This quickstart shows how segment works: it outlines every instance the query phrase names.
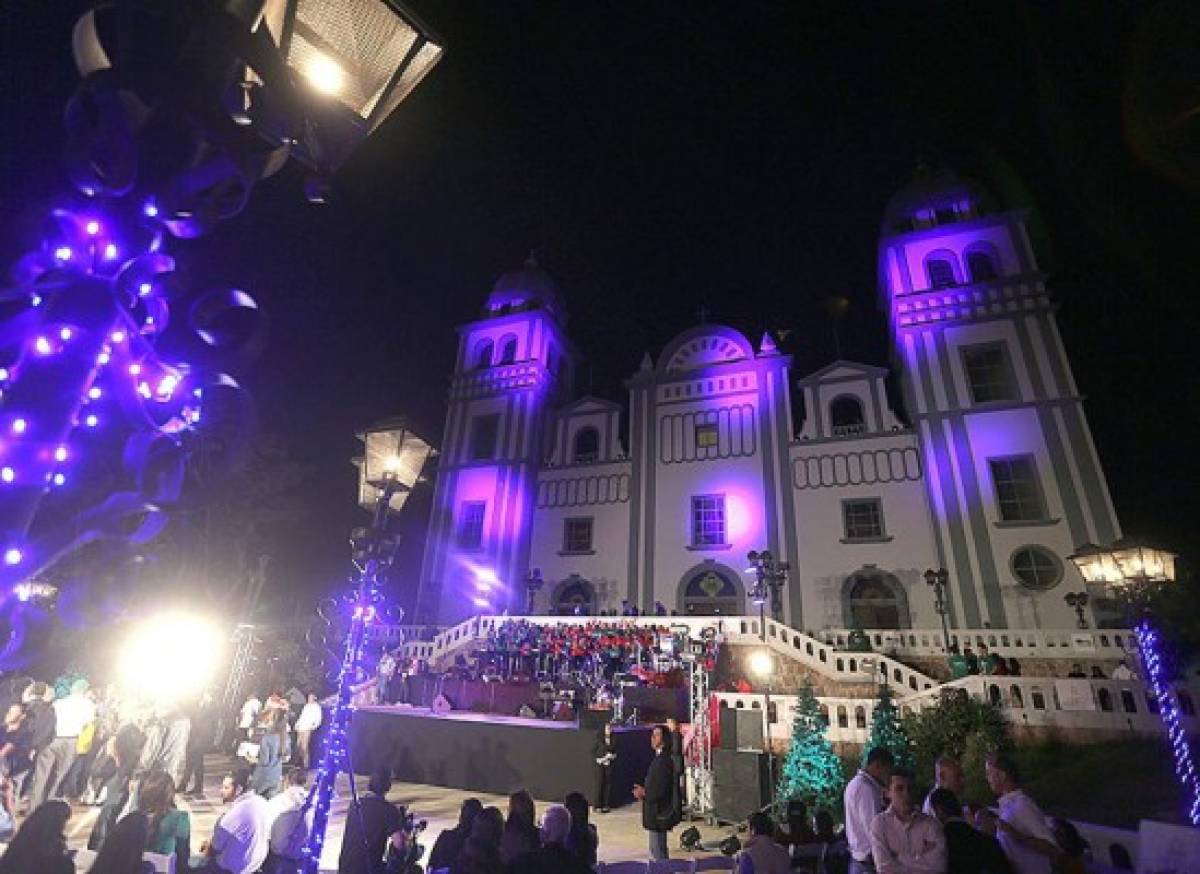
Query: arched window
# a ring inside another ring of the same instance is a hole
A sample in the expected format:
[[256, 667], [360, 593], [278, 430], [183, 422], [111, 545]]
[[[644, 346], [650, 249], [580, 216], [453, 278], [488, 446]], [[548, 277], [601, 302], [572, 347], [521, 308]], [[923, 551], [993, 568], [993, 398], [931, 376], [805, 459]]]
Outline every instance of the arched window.
[[1113, 703], [1111, 693], [1107, 688], [1102, 687], [1097, 690], [1097, 697], [1100, 709], [1106, 712], [1111, 712], [1113, 709]]
[[484, 369], [491, 366], [493, 361], [494, 346], [492, 340], [485, 340], [476, 347], [475, 360], [475, 369]]
[[501, 353], [499, 361], [500, 364], [510, 364], [515, 362], [517, 353], [517, 339], [514, 337], [509, 337], [502, 340], [501, 349]]
[[1010, 687], [1010, 695], [1011, 705], [1015, 708], [1023, 708], [1023, 698], [1020, 686], [1015, 684]]
[[572, 458], [575, 463], [587, 463], [596, 461], [599, 457], [599, 433], [596, 428], [588, 426], [580, 429], [575, 434], [573, 447]]
[[832, 432], [833, 436], [845, 436], [863, 433], [865, 420], [861, 401], [856, 397], [848, 395], [843, 395], [836, 398], [830, 403], [829, 410]]
[[837, 719], [838, 727], [844, 729], [848, 727], [848, 718], [845, 706], [838, 705], [837, 710]]
[[866, 729], [867, 723], [866, 713], [863, 706], [860, 705], [855, 707], [855, 718], [856, 728], [861, 729]]
[[952, 253], [941, 252], [930, 256], [926, 260], [926, 268], [930, 287], [934, 289], [949, 288], [958, 284]]
[[865, 629], [901, 628], [901, 616], [900, 605], [894, 592], [883, 580], [876, 576], [859, 577], [849, 592], [849, 610], [852, 626]]
[[995, 279], [998, 275], [997, 264], [993, 254], [984, 248], [974, 248], [966, 253], [967, 268], [972, 282], [980, 282]]
[[990, 703], [994, 706], [1000, 707], [1002, 703], [1002, 696], [999, 686], [995, 684], [989, 684], [988, 689], [988, 695]]

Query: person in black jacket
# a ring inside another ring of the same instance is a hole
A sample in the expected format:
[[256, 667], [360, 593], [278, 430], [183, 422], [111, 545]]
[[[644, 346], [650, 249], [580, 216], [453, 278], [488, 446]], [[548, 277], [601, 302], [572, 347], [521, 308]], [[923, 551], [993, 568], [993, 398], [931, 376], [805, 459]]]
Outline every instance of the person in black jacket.
[[677, 808], [681, 812], [686, 800], [686, 778], [684, 748], [684, 737], [678, 720], [672, 717], [667, 719], [666, 724], [669, 734], [670, 752], [676, 780], [678, 787], [678, 794], [675, 800]]
[[391, 770], [385, 767], [374, 772], [368, 784], [368, 791], [358, 798], [357, 807], [352, 803], [346, 814], [345, 826], [338, 866], [338, 874], [381, 874], [384, 870], [384, 859], [389, 839], [395, 832], [403, 830], [403, 820], [398, 808], [385, 799], [392, 783]]
[[468, 798], [461, 805], [459, 821], [455, 828], [444, 830], [438, 837], [433, 847], [429, 860], [428, 869], [432, 871], [453, 867], [466, 841], [471, 833], [474, 821], [484, 808], [477, 798]]
[[593, 805], [596, 810], [602, 813], [606, 813], [610, 811], [612, 773], [614, 763], [616, 759], [616, 742], [612, 723], [605, 723], [603, 730], [598, 736], [592, 751], [593, 758], [596, 763], [596, 790]]
[[1011, 867], [996, 838], [975, 829], [963, 819], [961, 803], [952, 791], [944, 788], [936, 788], [929, 796], [929, 804], [935, 816], [942, 823], [947, 849], [947, 863], [946, 874], [1011, 874]]
[[633, 795], [642, 802], [642, 824], [649, 834], [649, 847], [652, 860], [664, 860], [669, 858], [666, 834], [679, 822], [676, 803], [678, 794], [674, 770], [669, 751], [667, 729], [662, 725], [654, 727], [651, 733], [651, 744], [655, 754], [646, 776], [645, 785], [634, 785]]

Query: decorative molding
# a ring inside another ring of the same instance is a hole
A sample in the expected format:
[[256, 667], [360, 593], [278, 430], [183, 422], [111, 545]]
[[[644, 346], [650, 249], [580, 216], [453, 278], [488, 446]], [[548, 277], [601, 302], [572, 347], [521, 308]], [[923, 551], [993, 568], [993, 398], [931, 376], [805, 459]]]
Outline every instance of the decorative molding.
[[923, 475], [920, 454], [916, 448], [895, 448], [887, 450], [867, 450], [845, 453], [830, 453], [793, 459], [793, 487], [800, 490], [922, 480]]
[[[757, 450], [757, 437], [754, 405], [745, 403], [705, 410], [666, 414], [659, 418], [659, 445], [658, 462], [665, 464], [753, 456]], [[718, 424], [718, 444], [714, 446], [700, 448], [695, 445], [695, 427], [701, 424]]]
[[536, 506], [539, 509], [562, 507], [588, 506], [628, 502], [630, 478], [629, 474], [612, 474], [606, 475], [544, 480], [538, 484]]

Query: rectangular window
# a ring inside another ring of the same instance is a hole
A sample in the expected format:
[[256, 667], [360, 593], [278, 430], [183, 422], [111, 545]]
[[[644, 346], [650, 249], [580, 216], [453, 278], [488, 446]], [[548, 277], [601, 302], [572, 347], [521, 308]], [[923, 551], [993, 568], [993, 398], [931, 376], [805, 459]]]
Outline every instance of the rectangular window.
[[692, 497], [692, 546], [700, 547], [725, 546], [726, 540], [725, 495], [702, 495]]
[[962, 358], [968, 386], [974, 403], [981, 403], [1017, 400], [1017, 395], [1015, 382], [1005, 346], [1002, 342], [962, 347]]
[[885, 537], [881, 501], [876, 498], [843, 501], [844, 536], [846, 541], [880, 540]]
[[495, 458], [498, 440], [499, 418], [498, 414], [477, 416], [472, 419], [470, 443], [469, 447], [470, 455], [470, 460], [491, 460]]
[[466, 501], [461, 505], [457, 529], [457, 547], [464, 550], [480, 550], [483, 545], [483, 537], [486, 502], [482, 501]]
[[1043, 521], [1047, 515], [1034, 461], [1031, 456], [988, 459], [997, 499], [1001, 521], [1012, 522]]
[[698, 449], [704, 449], [718, 446], [718, 427], [716, 423], [703, 423], [695, 425], [695, 441]]
[[592, 551], [593, 517], [588, 517], [565, 518], [563, 533], [563, 553], [587, 553]]

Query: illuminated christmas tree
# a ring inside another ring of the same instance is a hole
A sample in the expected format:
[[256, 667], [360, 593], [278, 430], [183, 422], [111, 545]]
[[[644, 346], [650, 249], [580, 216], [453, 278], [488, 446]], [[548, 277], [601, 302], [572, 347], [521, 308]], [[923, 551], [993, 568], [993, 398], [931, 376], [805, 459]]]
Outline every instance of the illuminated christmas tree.
[[824, 809], [836, 813], [840, 807], [845, 781], [841, 762], [826, 736], [826, 724], [810, 683], [806, 681], [799, 691], [792, 729], [791, 744], [783, 764], [777, 788], [777, 805], [782, 808], [789, 800], [803, 800], [811, 810]]
[[886, 684], [880, 687], [877, 703], [872, 716], [870, 737], [864, 747], [861, 764], [865, 767], [866, 757], [870, 750], [877, 747], [884, 747], [892, 753], [895, 766], [912, 770], [915, 765], [910, 741], [900, 722], [899, 715], [889, 688]]

